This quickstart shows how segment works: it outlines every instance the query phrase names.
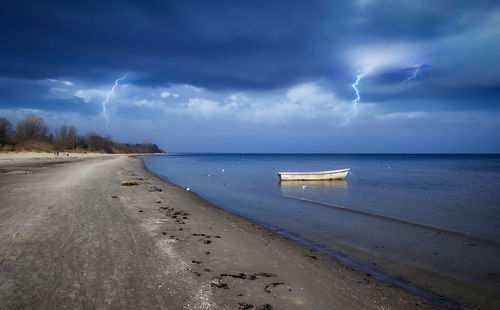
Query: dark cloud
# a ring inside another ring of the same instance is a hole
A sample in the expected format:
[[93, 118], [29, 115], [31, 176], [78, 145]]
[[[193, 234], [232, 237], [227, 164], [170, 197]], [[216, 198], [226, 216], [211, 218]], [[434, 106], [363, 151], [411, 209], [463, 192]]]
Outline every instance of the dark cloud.
[[[215, 89], [273, 89], [311, 80], [330, 80], [334, 90], [346, 99], [352, 96], [350, 85], [356, 70], [345, 58], [345, 53], [352, 48], [368, 45], [396, 44], [401, 42], [419, 47], [423, 63], [438, 62], [430, 64], [422, 70], [428, 81], [417, 88], [396, 88], [410, 71], [411, 62], [395, 71], [379, 72], [371, 77], [363, 90], [369, 100], [378, 101], [399, 98], [437, 95], [448, 92], [460, 95], [463, 88], [467, 88], [468, 79], [479, 75], [482, 67], [498, 59], [500, 43], [488, 42], [488, 46], [471, 49], [464, 49], [469, 37], [481, 35], [480, 24], [489, 18], [493, 20], [487, 27], [498, 25], [498, 1], [393, 1], [385, 0], [363, 1], [96, 1], [21, 1], [3, 1], [0, 5], [0, 35], [2, 42], [0, 53], [0, 76], [24, 79], [40, 79], [54, 77], [78, 78], [89, 85], [107, 82], [126, 72], [130, 73], [128, 81], [140, 85], [152, 86], [185, 83]], [[500, 70], [496, 70], [487, 80], [482, 80], [469, 88], [487, 92], [500, 86]], [[456, 64], [468, 60], [474, 62], [473, 57], [481, 58], [477, 65], [470, 64], [454, 75]], [[383, 93], [376, 90], [382, 87], [396, 90]], [[419, 92], [423, 86], [428, 87], [425, 91]]]
[[301, 2], [284, 5], [267, 1], [242, 3], [237, 5], [213, 2], [148, 2], [140, 5], [132, 3], [110, 1], [93, 3], [54, 2], [50, 3], [20, 1], [3, 3], [0, 17], [1, 35], [7, 48], [2, 50], [0, 56], [7, 60], [0, 63], [0, 74], [28, 78], [42, 78], [48, 75], [97, 77], [108, 71], [135, 71], [143, 83], [155, 83], [181, 82], [216, 87], [260, 87], [263, 83], [273, 87], [318, 70], [321, 64], [314, 60], [319, 52], [317, 42], [317, 27], [328, 18], [328, 8], [320, 2], [314, 5]]

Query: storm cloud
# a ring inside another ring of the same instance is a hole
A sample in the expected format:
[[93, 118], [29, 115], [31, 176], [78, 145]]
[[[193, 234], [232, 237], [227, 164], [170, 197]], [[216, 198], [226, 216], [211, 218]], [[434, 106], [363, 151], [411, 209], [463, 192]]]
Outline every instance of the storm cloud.
[[[76, 113], [96, 118], [102, 113], [99, 105], [115, 80], [127, 72], [127, 78], [110, 101], [110, 114], [125, 120], [138, 115], [148, 119], [162, 116], [171, 123], [181, 118], [189, 118], [193, 123], [223, 116], [242, 122], [275, 119], [277, 114], [287, 119], [319, 120], [327, 117], [337, 124], [354, 96], [351, 85], [360, 72], [365, 73], [361, 82], [360, 123], [364, 118], [363, 111], [374, 113], [373, 118], [386, 123], [403, 113], [415, 113], [425, 120], [430, 114], [467, 111], [499, 113], [500, 71], [497, 62], [500, 57], [500, 6], [497, 1], [411, 1], [407, 0], [305, 1], [3, 1], [0, 5], [0, 109], [27, 108]], [[298, 90], [307, 91], [309, 97], [290, 98]], [[161, 95], [176, 93], [177, 97]]]

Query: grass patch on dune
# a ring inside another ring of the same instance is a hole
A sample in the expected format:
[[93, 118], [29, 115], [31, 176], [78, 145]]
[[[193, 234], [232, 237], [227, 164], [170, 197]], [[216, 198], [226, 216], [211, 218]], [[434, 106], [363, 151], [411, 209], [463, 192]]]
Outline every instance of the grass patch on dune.
[[38, 141], [27, 141], [12, 145], [2, 145], [1, 150], [3, 151], [26, 152], [43, 152], [50, 153], [54, 151], [54, 146], [51, 144], [46, 142]]

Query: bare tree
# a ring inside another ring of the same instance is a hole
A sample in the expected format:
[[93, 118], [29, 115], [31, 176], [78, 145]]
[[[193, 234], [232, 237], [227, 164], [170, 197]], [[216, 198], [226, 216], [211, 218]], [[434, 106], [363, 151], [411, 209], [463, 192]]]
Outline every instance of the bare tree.
[[11, 137], [14, 133], [14, 130], [11, 122], [7, 119], [3, 117], [0, 117], [0, 144], [6, 144], [11, 142]]
[[70, 149], [74, 148], [76, 141], [76, 135], [77, 129], [73, 126], [69, 127], [66, 125], [62, 125], [61, 128], [55, 131], [55, 143], [58, 148], [63, 149]]
[[18, 123], [17, 128], [17, 137], [19, 141], [31, 140], [40, 141], [47, 137], [48, 130], [49, 130], [47, 125], [44, 119], [40, 117], [32, 115], [29, 115], [24, 118]]
[[103, 137], [98, 134], [94, 132], [87, 134], [86, 140], [88, 145], [88, 150], [96, 152], [113, 153], [113, 148], [114, 142], [112, 141], [110, 136]]

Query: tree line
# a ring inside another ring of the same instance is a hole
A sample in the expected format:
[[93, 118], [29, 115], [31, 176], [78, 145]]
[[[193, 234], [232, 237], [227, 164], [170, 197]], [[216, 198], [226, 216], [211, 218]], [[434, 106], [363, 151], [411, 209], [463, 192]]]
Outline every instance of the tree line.
[[44, 119], [38, 116], [28, 115], [19, 122], [15, 128], [9, 120], [0, 116], [0, 151], [47, 151], [45, 152], [60, 151], [91, 152], [112, 153], [165, 153], [156, 145], [151, 143], [131, 144], [113, 142], [110, 136], [102, 136], [93, 132], [83, 136], [78, 136], [76, 127], [63, 125], [51, 133]]

